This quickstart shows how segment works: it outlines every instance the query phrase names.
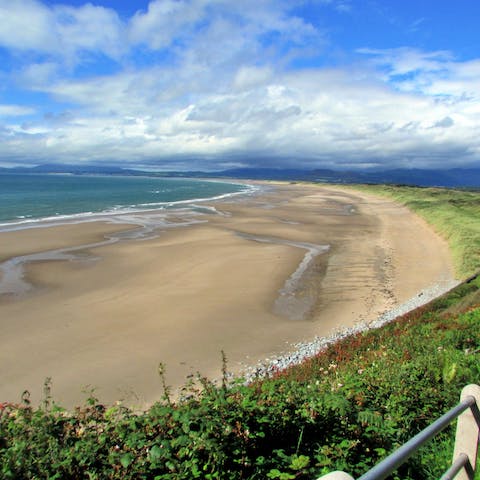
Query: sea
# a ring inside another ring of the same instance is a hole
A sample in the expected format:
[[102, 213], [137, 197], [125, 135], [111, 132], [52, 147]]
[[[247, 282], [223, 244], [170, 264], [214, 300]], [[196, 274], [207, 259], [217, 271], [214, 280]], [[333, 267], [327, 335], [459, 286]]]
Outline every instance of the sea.
[[194, 179], [124, 176], [48, 174], [33, 174], [23, 175], [0, 175], [0, 227], [27, 227], [39, 222], [82, 219], [104, 215], [117, 215], [151, 210], [194, 207], [202, 202], [251, 192], [253, 187], [240, 183]]

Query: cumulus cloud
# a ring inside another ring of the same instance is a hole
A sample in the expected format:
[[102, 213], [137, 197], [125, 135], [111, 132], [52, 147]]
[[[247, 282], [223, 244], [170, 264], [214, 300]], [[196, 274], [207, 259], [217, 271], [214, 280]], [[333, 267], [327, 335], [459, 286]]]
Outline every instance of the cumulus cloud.
[[[297, 2], [265, 0], [234, 2], [223, 0], [155, 0], [129, 18], [121, 19], [114, 10], [88, 4], [78, 7], [59, 5], [48, 6], [36, 0], [20, 0], [0, 5], [0, 18], [12, 20], [0, 22], [0, 45], [14, 56], [27, 50], [30, 54], [19, 59], [11, 77], [24, 91], [41, 96], [30, 108], [3, 99], [0, 108], [0, 157], [13, 163], [23, 161], [102, 162], [170, 168], [225, 168], [231, 165], [321, 167], [445, 166], [466, 165], [479, 161], [480, 145], [476, 130], [480, 120], [480, 60], [458, 61], [447, 51], [423, 51], [406, 47], [398, 49], [358, 49], [355, 66], [293, 68], [291, 62], [315, 49], [318, 54], [325, 50], [325, 37], [319, 29], [293, 13], [292, 6]], [[88, 70], [102, 56], [111, 61], [101, 74]], [[349, 2], [322, 0], [325, 5], [348, 12]]]
[[36, 0], [16, 0], [9, 2], [3, 2], [0, 6], [0, 45], [17, 52], [29, 51], [64, 59], [69, 62], [78, 61], [75, 57], [82, 52], [100, 53], [117, 59], [124, 50], [123, 43], [124, 27], [118, 16], [114, 10], [88, 4], [76, 8], [64, 5], [48, 6]]
[[34, 0], [19, 0], [11, 2], [2, 2], [0, 5], [0, 44], [5, 47], [14, 49], [23, 50], [50, 51], [58, 48], [54, 28], [54, 16], [50, 9], [41, 3]]
[[77, 8], [62, 5], [56, 6], [53, 11], [55, 16], [55, 28], [58, 36], [61, 40], [61, 44], [60, 48], [65, 49], [73, 54], [78, 51], [85, 51], [100, 52], [110, 57], [117, 59], [126, 52], [127, 48], [123, 41], [124, 27], [117, 14], [113, 10], [91, 4], [87, 4]]
[[146, 12], [142, 11], [137, 12], [131, 20], [129, 30], [130, 40], [134, 43], [143, 43], [154, 49], [159, 49], [168, 47], [176, 39], [180, 37], [186, 39], [190, 33], [192, 28], [203, 18], [207, 6], [206, 2], [192, 2], [169, 0], [162, 1], [156, 0], [150, 3]]

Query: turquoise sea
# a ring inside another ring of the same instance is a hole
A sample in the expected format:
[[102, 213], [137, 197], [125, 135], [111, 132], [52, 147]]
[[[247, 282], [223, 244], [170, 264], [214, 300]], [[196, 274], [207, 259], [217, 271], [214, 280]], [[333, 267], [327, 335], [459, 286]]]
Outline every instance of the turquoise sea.
[[49, 175], [10, 175], [0, 175], [0, 225], [11, 224], [30, 224], [44, 220], [94, 216], [100, 214], [116, 214], [155, 209], [182, 207], [197, 203], [203, 200], [221, 198], [249, 191], [251, 187], [246, 185], [233, 183], [190, 179], [172, 179], [153, 177], [101, 176]]

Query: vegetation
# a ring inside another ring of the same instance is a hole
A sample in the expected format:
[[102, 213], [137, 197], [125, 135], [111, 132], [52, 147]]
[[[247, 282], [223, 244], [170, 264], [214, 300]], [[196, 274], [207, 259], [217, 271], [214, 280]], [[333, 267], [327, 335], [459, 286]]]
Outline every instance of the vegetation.
[[[227, 386], [226, 363], [223, 381], [219, 386], [202, 377], [185, 388], [186, 400], [174, 403], [165, 384], [162, 400], [143, 413], [138, 413], [120, 404], [105, 406], [93, 398], [70, 413], [52, 402], [48, 380], [45, 385], [45, 399], [39, 407], [30, 405], [27, 392], [19, 404], [0, 403], [0, 479], [192, 479], [312, 479], [336, 469], [358, 476], [458, 402], [460, 389], [466, 384], [480, 382], [480, 278], [473, 278], [439, 299], [378, 329], [360, 333], [340, 341], [302, 364], [274, 374], [271, 378], [259, 379], [246, 387], [240, 379]], [[393, 479], [437, 479], [451, 460], [453, 431], [450, 427], [400, 469]], [[452, 208], [472, 212], [477, 200], [460, 208], [460, 199], [468, 196], [469, 192], [451, 193], [457, 205], [433, 190], [443, 213]], [[435, 214], [425, 198], [424, 210], [432, 217], [446, 218], [447, 213]], [[468, 261], [478, 260], [478, 236], [466, 240], [477, 248]], [[474, 267], [464, 264], [465, 272], [471, 272]], [[466, 212], [461, 224], [469, 226]], [[472, 221], [471, 232], [478, 232]]]
[[405, 205], [422, 217], [435, 228], [438, 233], [448, 241], [450, 246], [459, 278], [465, 278], [480, 271], [480, 190], [456, 190], [441, 188], [424, 188], [416, 187], [380, 185], [369, 185], [367, 186], [356, 186], [356, 188], [387, 196]]

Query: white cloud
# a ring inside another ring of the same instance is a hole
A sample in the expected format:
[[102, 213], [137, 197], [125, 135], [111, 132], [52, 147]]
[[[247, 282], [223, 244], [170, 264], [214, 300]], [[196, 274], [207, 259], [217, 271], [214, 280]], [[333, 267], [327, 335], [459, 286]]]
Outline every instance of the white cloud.
[[[153, 69], [76, 83], [70, 82], [54, 85], [50, 91], [61, 99], [83, 105], [75, 117], [53, 125], [48, 132], [25, 129], [22, 134], [42, 133], [45, 138], [45, 150], [64, 158], [130, 161], [134, 158], [153, 159], [174, 158], [184, 155], [212, 157], [219, 156], [210, 166], [243, 156], [247, 164], [254, 155], [276, 158], [278, 166], [295, 157], [303, 166], [372, 165], [422, 166], [441, 165], [447, 160], [453, 165], [467, 164], [480, 146], [476, 133], [480, 112], [479, 104], [475, 100], [450, 104], [438, 101], [436, 96], [400, 91], [376, 80], [370, 81], [363, 74], [338, 69], [283, 73], [273, 77], [260, 70], [252, 69], [253, 82], [239, 90], [235, 80], [245, 74], [245, 67], [241, 67], [234, 77], [232, 89], [220, 94], [213, 89], [197, 92], [195, 103], [183, 103], [183, 89], [165, 101], [161, 94], [176, 80]], [[32, 145], [38, 149], [38, 137], [32, 137]], [[215, 70], [209, 79], [214, 80]]]
[[58, 64], [53, 62], [45, 62], [43, 63], [32, 63], [25, 66], [16, 76], [16, 80], [30, 89], [41, 88], [45, 85], [51, 84], [60, 72], [60, 68]]
[[47, 51], [58, 48], [56, 40], [54, 23], [55, 24], [54, 16], [50, 9], [45, 6], [41, 3], [34, 0], [16, 0], [14, 1], [3, 1], [0, 5], [0, 44], [8, 48], [23, 50], [30, 50]]
[[121, 55], [127, 52], [128, 46], [125, 40], [124, 26], [117, 15], [113, 10], [102, 7], [87, 4], [77, 8], [59, 5], [54, 8], [56, 25], [55, 26], [62, 43], [61, 48], [69, 50], [73, 54], [78, 51], [83, 51], [100, 52], [114, 59], [119, 59]]
[[87, 4], [77, 8], [62, 5], [58, 5], [50, 7], [36, 0], [16, 0], [8, 2], [4, 1], [0, 5], [0, 46], [21, 52], [28, 51], [51, 55], [55, 58], [63, 59], [70, 63], [75, 63], [80, 60], [75, 58], [80, 52], [102, 53], [113, 58], [118, 58], [125, 51], [124, 42], [124, 27], [114, 10]]
[[371, 56], [373, 65], [380, 67], [384, 75], [384, 79], [401, 90], [410, 91], [429, 96], [439, 96], [450, 101], [476, 97], [480, 97], [480, 84], [478, 80], [480, 73], [480, 60], [474, 60], [462, 62], [456, 61], [451, 53], [445, 51], [425, 52], [409, 48], [399, 48], [386, 50], [358, 49], [359, 53]]
[[32, 114], [36, 111], [33, 108], [29, 107], [22, 106], [16, 105], [4, 105], [0, 104], [0, 116], [23, 116]]
[[259, 85], [262, 85], [268, 82], [272, 79], [273, 73], [272, 68], [265, 66], [266, 67], [247, 66], [241, 66], [237, 71], [234, 77], [233, 82], [233, 88], [236, 90], [246, 90]]
[[379, 49], [363, 48], [357, 49], [358, 53], [371, 56], [374, 64], [386, 67], [387, 72], [390, 77], [405, 75], [415, 72], [421, 71], [426, 72], [440, 72], [444, 70], [446, 62], [452, 61], [452, 56], [450, 52], [444, 51], [424, 52], [416, 49], [403, 47], [405, 48], [387, 49]]
[[196, 23], [204, 16], [207, 2], [203, 1], [190, 2], [181, 0], [155, 0], [150, 3], [146, 12], [141, 11], [137, 12], [131, 20], [129, 28], [130, 41], [133, 43], [143, 43], [154, 49], [160, 49], [169, 46], [176, 37], [187, 37]]

